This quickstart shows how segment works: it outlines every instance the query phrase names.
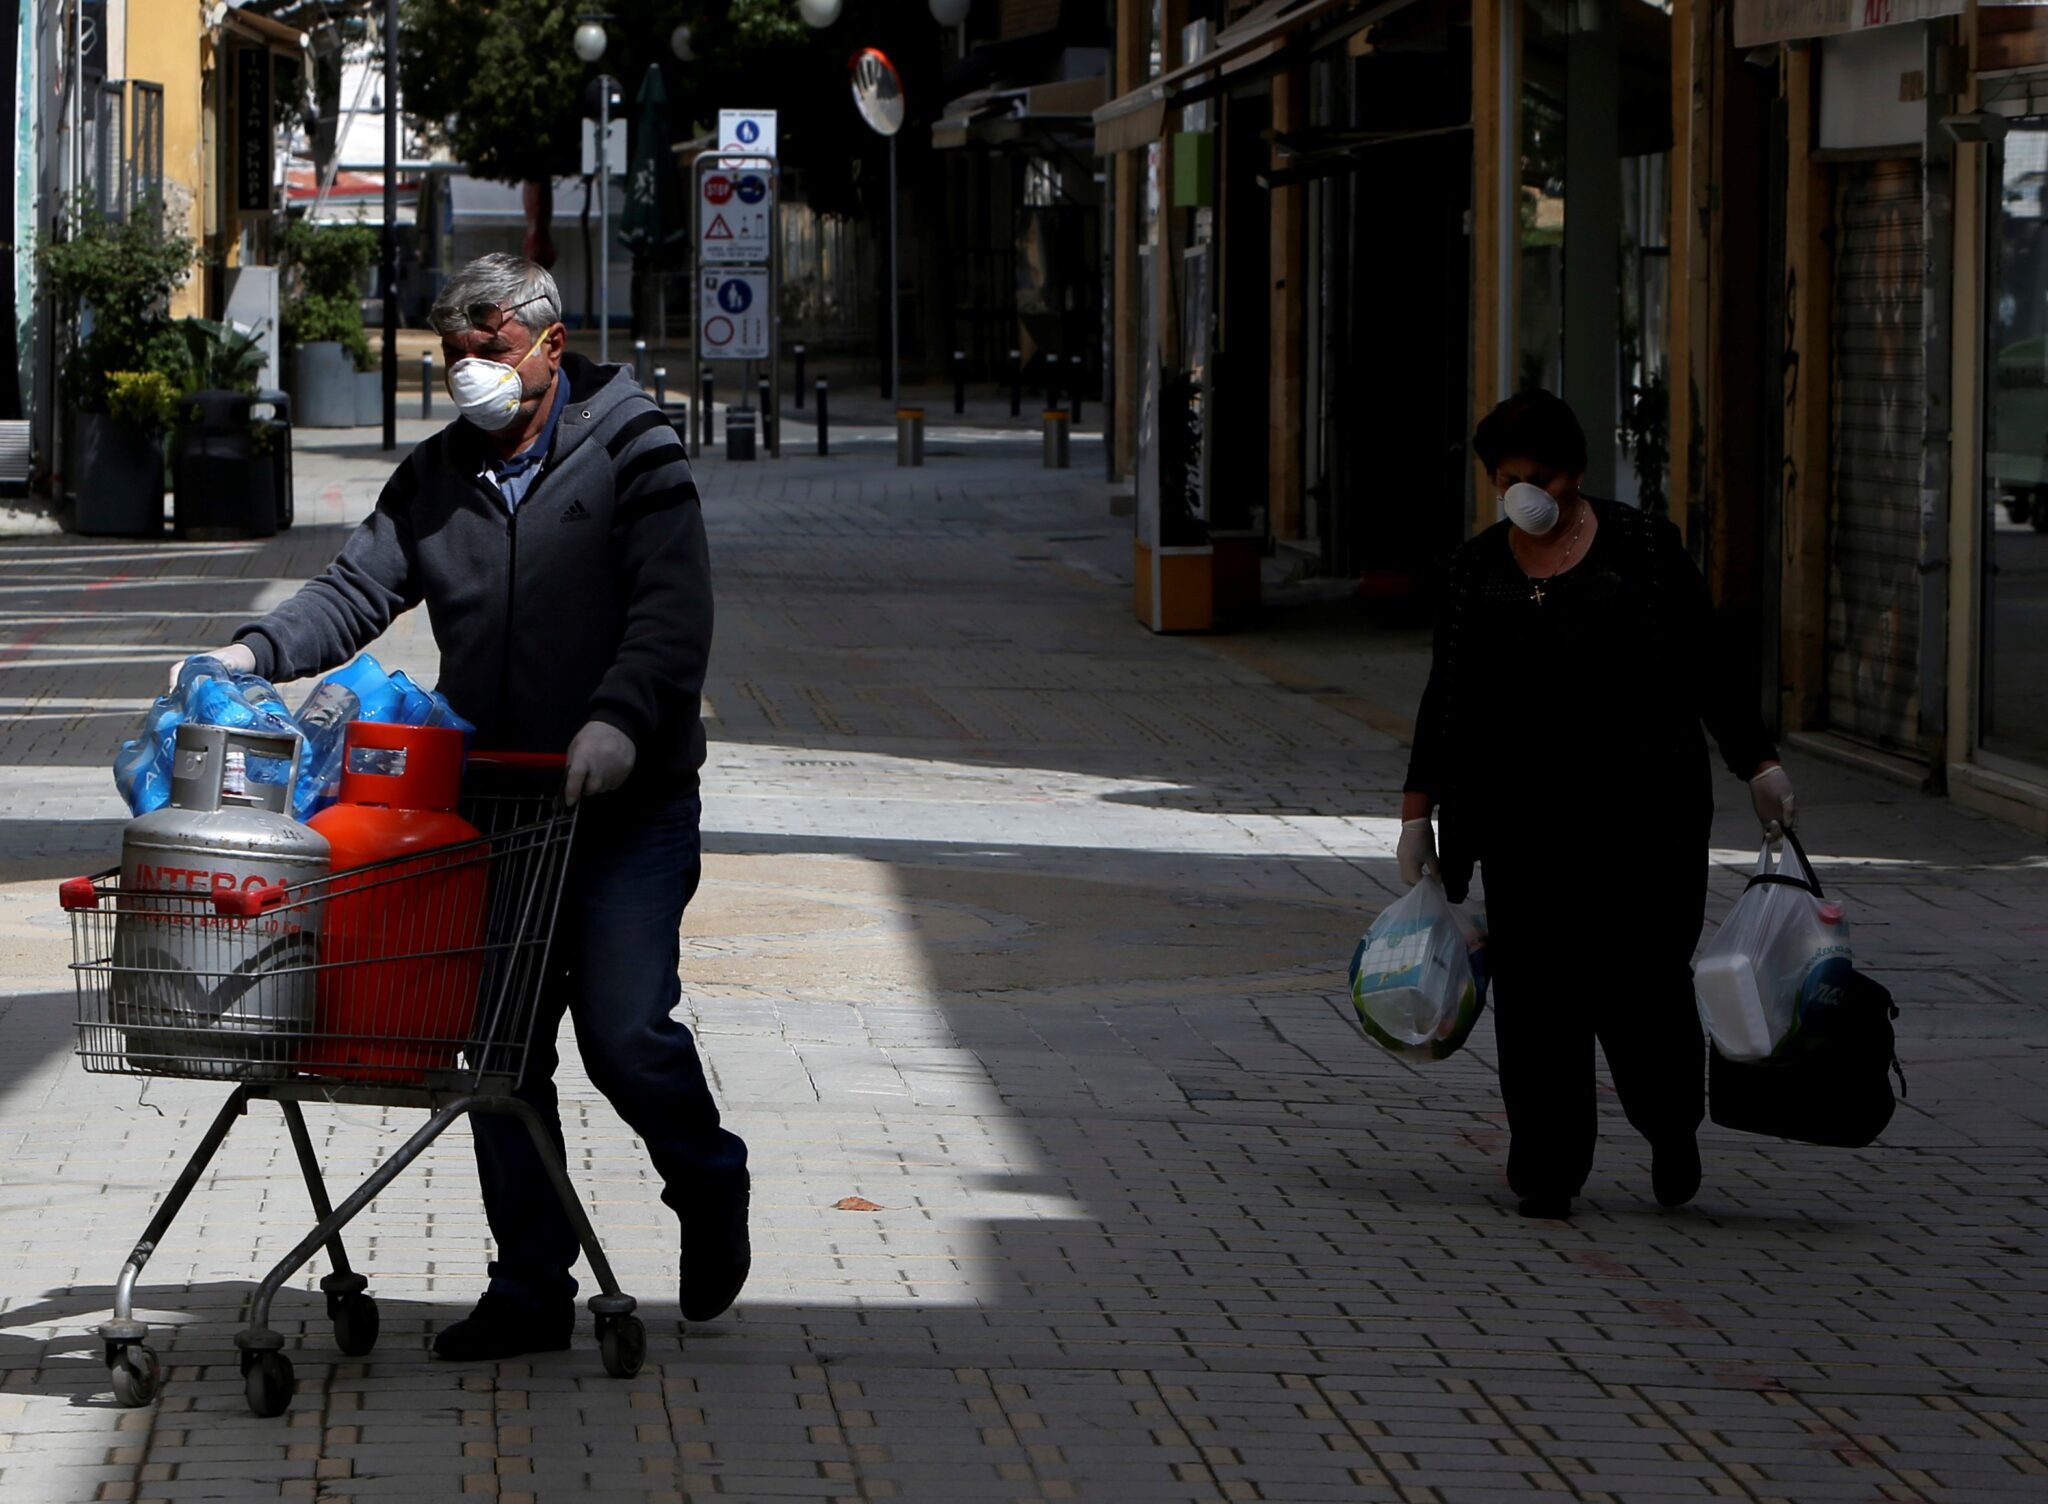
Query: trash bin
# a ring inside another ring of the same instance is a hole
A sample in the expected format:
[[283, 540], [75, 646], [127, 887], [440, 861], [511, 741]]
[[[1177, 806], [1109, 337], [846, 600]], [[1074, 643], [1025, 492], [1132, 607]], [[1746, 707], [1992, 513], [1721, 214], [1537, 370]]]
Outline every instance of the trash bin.
[[180, 398], [176, 406], [173, 464], [173, 524], [178, 536], [196, 541], [269, 537], [277, 531], [279, 513], [273, 456], [258, 449], [258, 434], [263, 425], [252, 418], [253, 397], [234, 391], [203, 391]]
[[727, 460], [753, 461], [756, 457], [756, 413], [752, 408], [728, 408], [726, 427]]

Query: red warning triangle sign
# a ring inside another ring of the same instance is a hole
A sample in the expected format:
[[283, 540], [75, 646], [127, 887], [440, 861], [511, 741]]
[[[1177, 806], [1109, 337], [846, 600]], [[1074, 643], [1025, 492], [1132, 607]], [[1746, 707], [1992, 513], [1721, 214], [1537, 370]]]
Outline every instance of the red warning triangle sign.
[[734, 238], [733, 233], [724, 218], [722, 214], [717, 214], [703, 236], [707, 240], [730, 240]]

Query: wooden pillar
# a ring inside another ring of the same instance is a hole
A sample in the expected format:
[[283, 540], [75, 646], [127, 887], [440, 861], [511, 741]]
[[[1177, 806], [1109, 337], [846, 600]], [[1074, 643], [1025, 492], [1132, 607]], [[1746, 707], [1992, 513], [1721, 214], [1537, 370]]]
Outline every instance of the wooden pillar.
[[[1135, 463], [1140, 375], [1142, 370], [1139, 245], [1144, 183], [1142, 151], [1117, 151], [1112, 158], [1113, 245], [1112, 264], [1114, 427], [1112, 436], [1114, 473], [1120, 478], [1132, 475]], [[1144, 0], [1116, 0], [1114, 71], [1114, 95], [1121, 98], [1141, 83], [1146, 59]]]
[[[1513, 392], [1516, 357], [1516, 294], [1519, 266], [1519, 204], [1520, 188], [1519, 29], [1515, 23], [1522, 0], [1471, 0], [1472, 36], [1473, 203], [1472, 208], [1473, 284], [1472, 424]], [[1479, 476], [1472, 525], [1475, 531], [1497, 521], [1498, 509], [1488, 479]]]
[[1717, 60], [1713, 43], [1713, 0], [1675, 0], [1671, 21], [1672, 53], [1671, 85], [1674, 135], [1670, 196], [1669, 359], [1670, 468], [1668, 485], [1669, 517], [1684, 534], [1692, 505], [1704, 499], [1708, 444], [1705, 411], [1710, 383], [1710, 275], [1716, 263], [1712, 206], [1713, 82]]
[[1780, 657], [1783, 723], [1787, 730], [1819, 729], [1825, 725], [1825, 648], [1827, 603], [1826, 550], [1829, 482], [1830, 274], [1828, 235], [1832, 217], [1832, 173], [1814, 159], [1818, 78], [1815, 51], [1801, 47], [1786, 52], [1784, 72], [1788, 141], [1784, 355], [1781, 363], [1784, 451], [1780, 466], [1783, 531]]
[[[1307, 293], [1305, 188], [1297, 185], [1271, 191], [1271, 300], [1269, 394], [1269, 514], [1271, 535], [1278, 541], [1304, 537], [1305, 478], [1303, 444], [1305, 421], [1304, 325]], [[1298, 131], [1306, 124], [1308, 83], [1305, 67], [1276, 74], [1272, 82], [1272, 128], [1277, 134]], [[1283, 161], [1276, 147], [1273, 160], [1276, 167]]]

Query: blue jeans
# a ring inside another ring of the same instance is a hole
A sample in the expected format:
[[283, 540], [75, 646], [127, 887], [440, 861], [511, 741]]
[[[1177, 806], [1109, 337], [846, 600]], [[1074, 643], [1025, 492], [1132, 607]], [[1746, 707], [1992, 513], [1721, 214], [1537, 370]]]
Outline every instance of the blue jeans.
[[[572, 1016], [580, 1054], [593, 1082], [645, 1144], [665, 1187], [662, 1200], [681, 1215], [684, 1207], [703, 1208], [739, 1194], [746, 1184], [746, 1145], [722, 1126], [688, 1027], [670, 1017], [680, 1000], [679, 925], [701, 876], [700, 800], [693, 795], [656, 808], [614, 805], [615, 796], [596, 796], [583, 803], [525, 1073], [516, 1095], [537, 1109], [560, 1154], [564, 1145], [554, 1081], [559, 1024], [565, 1010]], [[543, 1302], [572, 1299], [578, 1286], [569, 1272], [581, 1249], [525, 1126], [510, 1115], [472, 1115], [479, 1178], [498, 1257], [490, 1266], [492, 1290]]]

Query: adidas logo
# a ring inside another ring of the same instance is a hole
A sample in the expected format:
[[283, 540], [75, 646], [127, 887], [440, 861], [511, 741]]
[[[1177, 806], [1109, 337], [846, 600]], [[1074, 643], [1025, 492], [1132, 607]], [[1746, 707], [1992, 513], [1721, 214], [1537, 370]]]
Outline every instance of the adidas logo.
[[589, 520], [591, 514], [579, 498], [572, 500], [560, 515], [560, 521], [564, 523]]

